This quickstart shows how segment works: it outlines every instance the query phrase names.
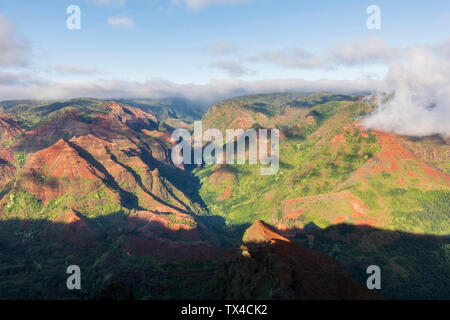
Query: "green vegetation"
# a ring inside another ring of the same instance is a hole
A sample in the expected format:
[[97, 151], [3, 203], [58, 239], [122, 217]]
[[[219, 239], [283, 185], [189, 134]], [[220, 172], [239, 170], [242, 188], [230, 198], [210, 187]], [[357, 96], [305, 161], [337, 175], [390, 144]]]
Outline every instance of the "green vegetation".
[[169, 98], [165, 99], [123, 99], [118, 101], [154, 114], [163, 121], [167, 121], [169, 119], [176, 119], [190, 123], [201, 118], [203, 111], [198, 104], [185, 99], [177, 98]]
[[[340, 261], [359, 282], [366, 281], [365, 267], [376, 262], [383, 268], [383, 293], [389, 298], [448, 297], [448, 278], [438, 279], [449, 273], [450, 191], [447, 180], [432, 170], [447, 172], [448, 163], [442, 159], [448, 145], [437, 139], [400, 139], [406, 150], [417, 156], [434, 154], [429, 160], [419, 160], [391, 150], [394, 146], [381, 144], [377, 133], [363, 130], [357, 122], [373, 109], [373, 105], [360, 102], [356, 96], [325, 93], [303, 94], [288, 93], [245, 96], [223, 101], [210, 108], [203, 118], [203, 128], [278, 128], [280, 132], [280, 168], [276, 175], [260, 176], [260, 165], [207, 165], [184, 171], [174, 167], [168, 159], [170, 145], [159, 140], [156, 130], [154, 136], [138, 133], [122, 136], [93, 151], [77, 149], [82, 159], [95, 169], [95, 179], [41, 176], [41, 171], [25, 172], [31, 150], [14, 148], [16, 177], [0, 189], [0, 257], [0, 275], [8, 274], [0, 280], [0, 298], [16, 298], [29, 291], [28, 298], [91, 298], [102, 294], [102, 290], [112, 283], [124, 283], [137, 299], [206, 298], [208, 283], [220, 263], [216, 258], [187, 261], [170, 261], [146, 254], [130, 254], [126, 248], [142, 249], [140, 241], [161, 238], [164, 250], [172, 251], [172, 245], [189, 243], [191, 235], [193, 251], [199, 237], [217, 247], [236, 248], [241, 242], [243, 231], [257, 219], [289, 229], [302, 229], [294, 240], [311, 248], [325, 252]], [[96, 113], [108, 114], [105, 101], [90, 99], [76, 99], [66, 102], [1, 102], [2, 111], [11, 115], [28, 131], [69, 110], [76, 110], [82, 123], [92, 123]], [[157, 130], [170, 132], [174, 123], [188, 126], [201, 117], [202, 111], [195, 105], [183, 100], [132, 99], [121, 102], [156, 114], [161, 120]], [[60, 286], [66, 274], [53, 271], [75, 262], [85, 266], [87, 276], [82, 293], [69, 293]], [[62, 232], [67, 225], [59, 222], [72, 208], [94, 232], [71, 230]], [[139, 212], [155, 213], [164, 219], [140, 222], [134, 229], [130, 217]], [[270, 285], [262, 280], [255, 289], [264, 298], [271, 291]], [[170, 230], [177, 224], [196, 229], [201, 224], [199, 234], [189, 234], [190, 230]], [[69, 237], [63, 241], [54, 241], [46, 231], [54, 226], [56, 235]], [[346, 224], [372, 224], [367, 234]], [[52, 144], [57, 137], [51, 137], [42, 145]], [[48, 198], [38, 194], [46, 187]], [[172, 213], [174, 209], [191, 216]], [[231, 291], [239, 286], [231, 282]], [[66, 140], [74, 135], [68, 131]]]
[[382, 273], [382, 288], [380, 292], [383, 296], [389, 299], [447, 299], [449, 295], [450, 271], [449, 248], [448, 239], [429, 236], [417, 235], [400, 232], [374, 229], [370, 230], [359, 230], [353, 226], [345, 225], [341, 225], [314, 232], [313, 237], [302, 235], [297, 237], [295, 241], [309, 248], [322, 251], [334, 257], [347, 269], [353, 278], [364, 285], [367, 279], [366, 267], [373, 264], [380, 266]]
[[78, 111], [80, 118], [88, 123], [90, 122], [90, 115], [95, 112], [108, 113], [108, 109], [106, 107], [106, 102], [94, 99], [74, 99], [64, 102], [32, 101], [28, 101], [24, 102], [20, 101], [16, 102], [0, 102], [0, 106], [4, 111], [13, 116], [18, 121], [16, 121], [23, 129], [30, 129], [35, 127], [50, 120], [69, 109], [73, 109]]
[[[344, 131], [345, 144], [336, 146], [328, 142], [331, 138], [342, 132], [342, 128], [356, 119], [356, 115], [371, 111], [370, 106], [359, 102], [354, 102], [355, 98], [350, 96], [337, 96], [329, 94], [315, 94], [310, 96], [291, 94], [281, 95], [266, 95], [253, 96], [222, 102], [216, 106], [216, 110], [205, 115], [210, 124], [219, 121], [230, 122], [224, 118], [220, 110], [224, 109], [228, 111], [229, 104], [240, 105], [246, 110], [250, 102], [259, 103], [267, 99], [267, 104], [272, 106], [272, 113], [279, 114], [283, 108], [293, 105], [299, 107], [299, 101], [304, 101], [301, 107], [307, 110], [296, 122], [304, 123], [310, 116], [315, 119], [299, 129], [297, 125], [289, 127], [289, 118], [286, 125], [278, 125], [286, 137], [280, 141], [280, 168], [278, 174], [271, 176], [260, 176], [258, 166], [250, 165], [228, 165], [233, 171], [239, 182], [232, 186], [231, 196], [227, 199], [219, 200], [228, 184], [224, 183], [224, 188], [209, 182], [209, 178], [218, 170], [222, 170], [223, 166], [206, 166], [194, 171], [203, 184], [200, 193], [211, 213], [223, 216], [231, 224], [251, 223], [257, 219], [265, 219], [274, 223], [280, 218], [276, 214], [282, 211], [282, 205], [284, 200], [332, 192], [338, 184], [344, 182], [358, 168], [380, 150], [373, 132], [364, 137], [358, 129]], [[221, 118], [213, 120], [209, 117], [217, 111]], [[311, 217], [313, 222], [320, 223], [317, 217]], [[233, 113], [238, 108], [233, 107]], [[315, 101], [321, 104], [314, 105]]]
[[15, 161], [18, 167], [21, 168], [23, 167], [26, 161], [27, 157], [27, 153], [24, 151], [16, 151], [14, 155]]
[[23, 219], [39, 219], [39, 213], [42, 209], [42, 204], [32, 195], [24, 190], [15, 190], [8, 195], [5, 205], [4, 204], [3, 209], [7, 217], [12, 216]]
[[[364, 283], [366, 277], [365, 268], [376, 260], [389, 275], [385, 278], [388, 283], [382, 293], [388, 298], [439, 298], [448, 297], [448, 278], [442, 282], [430, 275], [430, 270], [440, 275], [449, 274], [448, 245], [441, 246], [439, 240], [403, 234], [400, 240], [391, 245], [388, 240], [401, 232], [448, 236], [450, 232], [450, 191], [446, 182], [438, 178], [427, 176], [413, 160], [395, 159], [402, 170], [374, 170], [381, 165], [379, 159], [369, 164], [369, 160], [383, 150], [374, 132], [365, 133], [350, 124], [373, 110], [373, 106], [347, 98], [340, 101], [328, 101], [319, 94], [310, 101], [320, 101], [321, 105], [293, 103], [293, 99], [300, 100], [306, 98], [287, 95], [252, 96], [222, 102], [210, 109], [204, 118], [210, 127], [233, 127], [233, 120], [247, 113], [256, 123], [252, 123], [252, 128], [277, 126], [285, 135], [280, 141], [280, 170], [276, 176], [260, 176], [258, 166], [248, 165], [226, 165], [227, 171], [232, 173], [235, 183], [222, 179], [223, 183], [218, 183], [214, 178], [225, 166], [205, 166], [194, 171], [202, 184], [200, 194], [211, 214], [223, 217], [230, 228], [262, 219], [276, 225], [281, 222], [290, 229], [301, 223], [306, 233], [316, 233], [325, 228], [327, 236], [301, 238], [304, 245], [323, 251], [336, 258], [349, 270], [354, 278]], [[337, 217], [343, 217], [345, 222], [353, 222], [360, 215], [365, 215], [363, 219], [375, 221], [387, 232], [373, 233], [373, 238], [350, 241], [345, 229], [337, 231], [333, 226]], [[296, 219], [284, 219], [289, 209], [285, 202], [291, 199], [307, 199], [296, 207], [292, 205], [292, 211], [303, 210]], [[292, 116], [284, 120], [283, 111], [293, 106], [306, 108], [306, 112], [296, 113], [288, 109]], [[417, 148], [418, 155], [427, 146], [422, 140], [419, 147], [412, 142], [407, 145], [408, 150]], [[350, 200], [344, 196], [343, 191], [361, 201], [351, 205]], [[358, 176], [354, 173], [361, 168], [372, 174]], [[228, 198], [223, 197], [224, 191], [228, 186], [233, 186]], [[439, 145], [432, 139], [433, 150], [441, 150]], [[440, 168], [444, 162], [433, 161], [433, 166]], [[386, 168], [392, 168], [391, 160], [387, 159]]]
[[[445, 191], [441, 190], [437, 191], [431, 191], [421, 192], [417, 189], [413, 189], [405, 192], [395, 198], [395, 211], [392, 212], [394, 219], [393, 223], [395, 228], [415, 233], [440, 234], [445, 235], [449, 233], [450, 227], [450, 191]], [[405, 201], [408, 196], [416, 201], [415, 206], [422, 208], [419, 210], [413, 210], [410, 205], [410, 212], [404, 204], [409, 202]]]

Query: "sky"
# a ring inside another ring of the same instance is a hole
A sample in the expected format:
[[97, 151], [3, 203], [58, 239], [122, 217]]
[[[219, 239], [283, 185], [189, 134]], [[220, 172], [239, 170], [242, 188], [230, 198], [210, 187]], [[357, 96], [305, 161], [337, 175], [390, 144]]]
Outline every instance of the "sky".
[[[353, 1], [252, 0], [70, 0], [0, 0], [0, 13], [15, 30], [15, 37], [27, 43], [27, 70], [16, 65], [12, 72], [29, 72], [56, 81], [96, 79], [126, 79], [141, 81], [158, 78], [180, 83], [204, 84], [214, 79], [238, 78], [248, 80], [301, 78], [307, 80], [329, 79], [350, 80], [367, 77], [380, 78], [387, 72], [387, 66], [378, 63], [361, 64], [357, 66], [337, 65], [332, 68], [318, 61], [295, 62], [298, 55], [327, 55], [329, 51], [343, 43], [356, 42], [372, 37], [377, 37], [389, 46], [405, 46], [419, 44], [433, 44], [443, 40], [450, 29], [450, 1]], [[366, 8], [375, 2], [381, 8], [382, 25], [380, 30], [369, 30], [366, 25], [367, 16]], [[70, 30], [65, 26], [68, 15], [65, 10], [73, 3], [81, 8], [81, 30]]]
[[[450, 59], [450, 2], [446, 0], [417, 1], [393, 0], [316, 0], [68, 0], [0, 0], [0, 100], [13, 99], [63, 99], [85, 96], [101, 98], [144, 97], [154, 98], [179, 96], [211, 103], [221, 99], [243, 94], [282, 91], [337, 91], [341, 92], [380, 91], [396, 88], [405, 92], [404, 103], [420, 88], [426, 88], [423, 103], [437, 105], [436, 100], [442, 101], [448, 117], [448, 77], [445, 73]], [[67, 21], [72, 15], [66, 11], [71, 4], [80, 8], [80, 29], [68, 29]], [[367, 22], [375, 13], [367, 8], [374, 5], [379, 9], [379, 28], [369, 28]], [[432, 83], [424, 83], [424, 75], [429, 73], [430, 68], [436, 68]], [[429, 106], [419, 106], [418, 109], [430, 110]], [[450, 126], [447, 121], [440, 126]]]
[[[109, 80], [127, 80], [133, 82], [143, 82], [157, 79], [182, 84], [206, 84], [216, 80], [236, 79], [250, 81], [277, 79], [334, 80], [380, 79], [387, 74], [388, 66], [383, 59], [350, 64], [348, 60], [336, 56], [340, 46], [375, 41], [381, 46], [402, 47], [420, 44], [435, 44], [445, 39], [450, 29], [450, 3], [446, 1], [379, 1], [375, 4], [381, 8], [381, 30], [369, 30], [365, 24], [369, 16], [365, 9], [375, 1], [353, 1], [250, 0], [47, 0], [0, 0], [0, 22], [9, 25], [12, 41], [23, 44], [13, 54], [23, 56], [23, 61], [0, 63], [1, 71], [14, 75], [26, 73], [40, 79], [55, 82]], [[70, 15], [65, 12], [70, 5], [79, 5], [81, 16], [81, 30], [69, 30], [65, 24]]]

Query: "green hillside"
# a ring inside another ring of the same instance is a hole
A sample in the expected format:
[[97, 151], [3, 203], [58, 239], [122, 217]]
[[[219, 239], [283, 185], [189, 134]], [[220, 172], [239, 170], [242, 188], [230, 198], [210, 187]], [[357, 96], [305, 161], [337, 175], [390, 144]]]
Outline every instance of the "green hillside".
[[[253, 165], [206, 166], [197, 170], [196, 174], [202, 182], [200, 193], [212, 214], [221, 215], [231, 224], [253, 223], [257, 218], [288, 228], [300, 227], [311, 222], [323, 228], [339, 222], [366, 224], [395, 230], [423, 233], [446, 234], [450, 232], [448, 203], [450, 199], [449, 177], [447, 173], [439, 171], [436, 163], [429, 164], [414, 155], [409, 145], [414, 145], [416, 149], [422, 150], [420, 143], [406, 137], [392, 137], [384, 133], [366, 132], [358, 122], [373, 109], [372, 105], [360, 102], [354, 97], [325, 94], [314, 94], [309, 96], [276, 94], [245, 97], [222, 102], [211, 108], [204, 116], [204, 126], [211, 127], [219, 123], [232, 127], [237, 124], [236, 119], [247, 123], [247, 128], [254, 127], [277, 128], [281, 129], [280, 152], [280, 169], [277, 175], [261, 176], [257, 167]], [[443, 141], [435, 149], [443, 155], [449, 146]], [[441, 167], [445, 167], [449, 159], [441, 160]]]
[[[388, 298], [448, 298], [450, 285], [449, 240], [450, 228], [449, 139], [437, 136], [417, 138], [364, 130], [361, 120], [374, 109], [374, 105], [363, 102], [356, 96], [325, 93], [302, 94], [289, 93], [246, 96], [220, 102], [203, 114], [203, 129], [212, 128], [278, 128], [280, 132], [280, 167], [276, 175], [260, 176], [260, 165], [206, 165], [194, 168], [174, 165], [171, 160], [170, 130], [181, 125], [190, 128], [198, 113], [164, 105], [158, 110], [135, 100], [138, 105], [91, 99], [77, 99], [61, 102], [1, 102], [0, 122], [0, 298], [88, 299], [112, 296], [116, 290], [139, 299], [233, 298], [253, 295], [269, 299], [272, 285], [281, 291], [292, 285], [284, 279], [279, 287], [279, 268], [301, 269], [302, 249], [290, 249], [289, 256], [298, 262], [291, 266], [290, 258], [268, 271], [255, 262], [248, 264], [242, 259], [242, 238], [246, 229], [257, 221], [264, 220], [283, 236], [302, 246], [334, 258], [362, 285], [366, 279], [365, 268], [372, 264], [381, 265], [386, 281], [381, 294]], [[64, 287], [62, 268], [73, 262], [80, 263], [88, 274], [82, 293], [73, 294]], [[250, 281], [249, 291], [242, 292], [242, 281]], [[273, 247], [261, 261], [271, 261]], [[216, 288], [232, 282], [225, 291]]]
[[[449, 139], [437, 136], [422, 138], [396, 136], [388, 133], [364, 130], [359, 122], [375, 108], [372, 104], [360, 102], [352, 96], [336, 96], [329, 94], [314, 94], [310, 96], [277, 94], [245, 97], [221, 102], [210, 109], [203, 118], [208, 127], [231, 128], [235, 127], [258, 128], [280, 128], [280, 168], [277, 174], [270, 176], [261, 176], [257, 165], [210, 165], [194, 170], [202, 183], [200, 194], [211, 215], [221, 216], [226, 222], [227, 230], [236, 230], [236, 236], [228, 239], [229, 243], [240, 244], [241, 225], [247, 226], [258, 220], [267, 221], [281, 232], [307, 247], [324, 252], [335, 258], [350, 271], [352, 276], [363, 283], [367, 277], [364, 268], [373, 263], [382, 266], [385, 281], [382, 293], [387, 298], [438, 298], [449, 297], [450, 271], [449, 249], [450, 211]], [[248, 271], [237, 271], [231, 264], [223, 273], [232, 272], [231, 279], [218, 276], [222, 284], [237, 281], [236, 277]], [[253, 294], [266, 295], [268, 288], [254, 288], [250, 286], [248, 290], [256, 290]], [[226, 297], [240, 296], [240, 291], [235, 291]], [[258, 281], [265, 278], [252, 279]]]
[[199, 103], [180, 98], [168, 98], [164, 99], [122, 99], [118, 101], [154, 114], [162, 121], [175, 128], [188, 126], [192, 122], [201, 118], [204, 112]]

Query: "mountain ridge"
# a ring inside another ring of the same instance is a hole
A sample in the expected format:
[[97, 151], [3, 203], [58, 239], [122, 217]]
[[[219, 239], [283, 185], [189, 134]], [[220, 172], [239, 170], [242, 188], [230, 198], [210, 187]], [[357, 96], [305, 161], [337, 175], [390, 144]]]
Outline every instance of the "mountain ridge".
[[[307, 294], [289, 289], [289, 280], [296, 289], [305, 281], [295, 277], [287, 279], [275, 269], [297, 270], [302, 261], [295, 252], [309, 257], [311, 249], [345, 267], [349, 275], [329, 278], [336, 283], [347, 283], [351, 288], [349, 277], [364, 283], [363, 269], [373, 263], [369, 258], [375, 256], [386, 277], [392, 281], [381, 294], [387, 297], [422, 297], [420, 290], [403, 284], [402, 278], [413, 279], [429, 292], [445, 298], [445, 279], [424, 279], [418, 271], [429, 273], [447, 270], [449, 222], [449, 168], [448, 139], [435, 136], [420, 138], [406, 137], [364, 128], [360, 123], [376, 106], [355, 96], [317, 93], [261, 95], [236, 98], [220, 102], [208, 110], [203, 117], [204, 128], [278, 128], [280, 132], [280, 169], [277, 175], [263, 177], [259, 175], [259, 165], [205, 165], [193, 168], [172, 164], [170, 134], [175, 127], [152, 112], [121, 102], [81, 99], [37, 105], [9, 103], [2, 118], [7, 130], [0, 137], [6, 142], [0, 145], [0, 233], [5, 241], [0, 254], [5, 257], [0, 267], [0, 287], [7, 291], [6, 274], [25, 261], [33, 261], [26, 276], [14, 278], [29, 285], [43, 261], [37, 252], [57, 246], [51, 242], [57, 239], [61, 256], [47, 252], [51, 270], [77, 252], [89, 252], [85, 258], [78, 257], [95, 274], [97, 266], [102, 265], [108, 273], [91, 282], [89, 288], [107, 288], [117, 286], [131, 290], [134, 297], [148, 297], [149, 287], [156, 292], [154, 297], [197, 296], [201, 293], [178, 287], [163, 271], [166, 264], [179, 276], [187, 269], [191, 275], [186, 280], [192, 290], [197, 287], [206, 296], [237, 297], [235, 287], [226, 292], [211, 291], [210, 284], [225, 279], [220, 274], [230, 276], [224, 283], [231, 283], [236, 277], [220, 265], [241, 265], [234, 255], [239, 245], [249, 248], [259, 241], [263, 248], [257, 261], [242, 265], [242, 281], [249, 281], [254, 294], [265, 298], [324, 297], [351, 297], [351, 293], [321, 285], [319, 292], [312, 289], [313, 282], [322, 283], [320, 279], [308, 280]], [[264, 274], [259, 268], [268, 257], [279, 255], [284, 262]], [[273, 296], [256, 278], [269, 275], [280, 285]], [[428, 250], [409, 255], [410, 244]], [[56, 284], [57, 271], [43, 278]], [[182, 128], [192, 128], [186, 119], [178, 119]], [[247, 273], [249, 264], [260, 270], [256, 274]], [[207, 279], [201, 285], [194, 282], [204, 275]], [[168, 290], [158, 278], [172, 284]], [[433, 261], [433, 266], [423, 265], [425, 260]], [[16, 255], [8, 249], [14, 247], [19, 250]], [[94, 248], [88, 248], [92, 241], [98, 242]], [[413, 235], [430, 234], [425, 239]], [[140, 278], [144, 268], [148, 278]], [[149, 272], [149, 265], [159, 271]], [[246, 251], [238, 250], [240, 257]], [[347, 224], [358, 229], [348, 229]]]

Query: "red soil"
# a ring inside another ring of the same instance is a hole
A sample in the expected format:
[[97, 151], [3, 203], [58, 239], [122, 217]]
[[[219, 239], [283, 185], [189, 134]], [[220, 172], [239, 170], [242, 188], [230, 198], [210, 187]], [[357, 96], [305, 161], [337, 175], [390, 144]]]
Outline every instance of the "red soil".
[[53, 221], [56, 223], [63, 223], [69, 225], [73, 229], [77, 229], [78, 231], [83, 230], [91, 229], [91, 227], [84, 216], [72, 209], [70, 209], [62, 214]]
[[264, 222], [258, 219], [250, 228], [248, 228], [244, 235], [243, 240], [244, 243], [249, 242], [256, 243], [267, 242], [282, 241], [289, 242], [291, 241], [275, 232], [271, 227]]
[[8, 118], [8, 116], [1, 114], [0, 115], [0, 138], [6, 138], [10, 140], [15, 138], [18, 135], [23, 132], [22, 128], [16, 123], [12, 120]]
[[79, 136], [88, 134], [91, 130], [89, 125], [82, 122], [79, 117], [77, 111], [73, 110], [68, 110], [62, 114], [61, 114], [56, 117], [32, 130], [25, 132], [24, 137], [25, 144], [33, 148], [37, 148], [45, 146], [48, 146], [48, 142], [55, 137], [65, 136], [65, 134], [70, 132], [72, 135]]
[[346, 217], [336, 217], [335, 222], [335, 224], [338, 224], [344, 222], [345, 218]]
[[297, 220], [303, 212], [303, 209], [298, 209], [300, 210], [293, 211], [289, 211], [284, 215], [283, 219], [286, 220], [292, 219], [293, 220]]
[[367, 213], [370, 209], [363, 201], [351, 193], [347, 191], [343, 192], [346, 199], [350, 202], [352, 209], [351, 214], [354, 221], [355, 225], [365, 225], [376, 226], [378, 221], [374, 218], [367, 215]]
[[422, 178], [422, 182], [427, 180], [423, 177], [419, 177], [419, 175], [406, 169], [400, 162], [403, 161], [412, 161], [418, 164], [423, 173], [423, 175], [429, 178], [440, 178], [450, 183], [450, 175], [432, 168], [424, 162], [419, 159], [404, 147], [398, 137], [394, 134], [378, 131], [374, 131], [381, 146], [382, 150], [368, 161], [366, 164], [356, 171], [356, 175], [363, 177], [373, 174], [378, 174], [384, 171], [392, 173], [400, 170], [401, 169], [410, 176], [414, 178]]
[[301, 203], [306, 199], [302, 198], [296, 198], [292, 199], [284, 201], [284, 206], [286, 207], [290, 206], [295, 203]]
[[[57, 241], [62, 241], [83, 246], [87, 246], [92, 245], [92, 242], [98, 241], [99, 233], [95, 226], [90, 223], [88, 218], [85, 217], [80, 213], [72, 209], [70, 209], [59, 216], [46, 226], [43, 233], [48, 237], [54, 238]], [[81, 247], [77, 248], [81, 250]]]
[[345, 138], [344, 133], [340, 133], [330, 140], [331, 143], [334, 144], [341, 145], [345, 143]]
[[0, 161], [0, 187], [2, 187], [5, 185], [14, 178], [16, 170], [16, 168], [12, 165], [8, 163], [1, 163]]
[[224, 191], [224, 194], [223, 195], [218, 197], [217, 200], [220, 201], [225, 200], [229, 198], [230, 198], [232, 189], [232, 186], [227, 187]]
[[157, 118], [152, 114], [144, 111], [140, 109], [128, 106], [122, 106], [114, 102], [108, 103], [107, 107], [111, 109], [111, 115], [119, 119], [122, 123], [129, 124], [136, 124], [141, 123], [150, 124], [154, 124], [158, 123]]
[[[34, 195], [45, 203], [54, 198], [62, 195], [70, 190], [77, 191], [80, 187], [79, 178], [94, 181], [100, 183], [104, 177], [102, 173], [79, 155], [77, 151], [73, 148], [65, 141], [61, 139], [51, 147], [37, 152], [31, 156], [25, 164], [23, 170], [23, 175], [26, 179], [20, 181], [20, 183], [26, 190]], [[67, 178], [64, 184], [59, 181], [53, 179], [51, 183], [46, 183], [42, 184], [39, 177], [54, 178]]]
[[13, 162], [14, 160], [14, 154], [11, 150], [7, 149], [0, 149], [0, 159], [6, 162]]
[[156, 130], [148, 131], [150, 130], [142, 129], [141, 132], [145, 134], [156, 138], [170, 145], [175, 145], [176, 143], [173, 139], [172, 141], [171, 134], [168, 132], [164, 132]]
[[264, 195], [266, 196], [264, 196], [266, 200], [271, 200], [272, 198], [273, 200], [274, 194], [273, 192], [269, 192]]
[[133, 211], [128, 218], [128, 228], [136, 230], [143, 234], [153, 233], [159, 235], [169, 235], [173, 233], [185, 240], [194, 241], [198, 241], [202, 239], [198, 230], [198, 225], [192, 217], [186, 214], [181, 213], [177, 213], [169, 218], [168, 215], [156, 212], [148, 211]]
[[64, 177], [67, 178], [74, 178], [97, 179], [104, 176], [100, 172], [88, 162], [81, 157], [76, 150], [71, 147], [67, 142], [61, 139], [51, 147], [37, 152], [38, 153], [33, 154], [27, 164], [26, 168], [33, 171], [42, 173], [48, 176], [60, 178]]

